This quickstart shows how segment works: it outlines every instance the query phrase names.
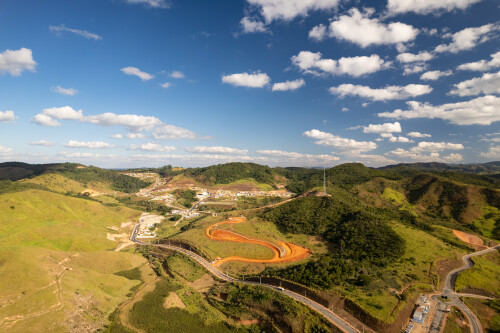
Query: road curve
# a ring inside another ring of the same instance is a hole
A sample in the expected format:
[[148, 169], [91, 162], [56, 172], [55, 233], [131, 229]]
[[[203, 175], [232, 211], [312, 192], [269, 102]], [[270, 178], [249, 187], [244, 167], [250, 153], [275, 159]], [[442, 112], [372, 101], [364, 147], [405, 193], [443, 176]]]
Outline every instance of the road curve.
[[[454, 270], [450, 271], [446, 277], [445, 282], [443, 286], [443, 295], [447, 296], [452, 301], [448, 304], [459, 307], [464, 313], [467, 317], [471, 325], [472, 333], [482, 333], [483, 331], [482, 327], [480, 322], [476, 316], [459, 298], [460, 296], [475, 297], [475, 295], [464, 295], [455, 292], [455, 283], [459, 273], [463, 271], [473, 267], [474, 264], [471, 258], [477, 256], [492, 252], [500, 248], [500, 245], [497, 246], [474, 252], [463, 256], [462, 259], [464, 263], [461, 267]], [[482, 298], [481, 296], [478, 297]]]
[[[280, 290], [277, 287], [252, 281], [245, 281], [234, 278], [222, 272], [218, 269], [210, 264], [209, 262], [199, 255], [191, 251], [176, 246], [164, 244], [150, 244], [137, 240], [138, 224], [134, 228], [131, 235], [130, 240], [140, 245], [161, 247], [179, 252], [188, 256], [205, 268], [213, 275], [222, 280], [229, 282], [236, 282], [254, 285], [261, 285], [276, 290]], [[282, 293], [306, 305], [324, 316], [329, 321], [342, 331], [348, 333], [359, 333], [360, 331], [356, 329], [337, 315], [327, 308], [318, 303], [303, 296], [288, 290], [282, 290]]]

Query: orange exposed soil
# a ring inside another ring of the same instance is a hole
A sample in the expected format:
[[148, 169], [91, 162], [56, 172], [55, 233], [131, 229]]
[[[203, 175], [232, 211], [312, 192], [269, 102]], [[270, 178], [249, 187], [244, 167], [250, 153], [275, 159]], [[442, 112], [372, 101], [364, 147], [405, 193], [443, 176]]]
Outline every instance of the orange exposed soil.
[[456, 230], [453, 230], [454, 235], [461, 240], [471, 245], [475, 248], [480, 248], [478, 249], [486, 248], [483, 241], [480, 237]]
[[217, 229], [217, 226], [224, 224], [229, 224], [242, 223], [246, 222], [246, 217], [233, 217], [223, 222], [216, 223], [208, 227], [205, 231], [206, 236], [212, 240], [225, 241], [256, 244], [264, 246], [272, 250], [274, 256], [270, 259], [258, 259], [246, 258], [238, 256], [230, 256], [219, 260], [214, 263], [214, 266], [218, 266], [226, 262], [233, 261], [259, 263], [276, 263], [295, 262], [307, 258], [312, 252], [311, 250], [294, 244], [277, 241], [278, 245], [262, 240], [252, 238], [226, 230]]

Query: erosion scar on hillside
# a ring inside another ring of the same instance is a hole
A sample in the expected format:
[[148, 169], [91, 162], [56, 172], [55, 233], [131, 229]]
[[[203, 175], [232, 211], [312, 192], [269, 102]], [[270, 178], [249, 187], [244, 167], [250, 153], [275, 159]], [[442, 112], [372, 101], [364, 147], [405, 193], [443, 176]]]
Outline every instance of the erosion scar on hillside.
[[312, 252], [310, 249], [290, 243], [277, 241], [278, 245], [272, 243], [267, 241], [248, 237], [228, 230], [218, 229], [218, 226], [225, 224], [233, 224], [246, 222], [246, 217], [232, 217], [223, 222], [216, 223], [209, 226], [205, 231], [206, 236], [212, 240], [245, 243], [255, 244], [264, 246], [270, 249], [273, 253], [273, 257], [270, 259], [263, 259], [247, 258], [239, 256], [231, 256], [217, 260], [212, 264], [215, 266], [219, 266], [226, 262], [233, 261], [255, 263], [286, 263], [299, 261], [308, 257]]

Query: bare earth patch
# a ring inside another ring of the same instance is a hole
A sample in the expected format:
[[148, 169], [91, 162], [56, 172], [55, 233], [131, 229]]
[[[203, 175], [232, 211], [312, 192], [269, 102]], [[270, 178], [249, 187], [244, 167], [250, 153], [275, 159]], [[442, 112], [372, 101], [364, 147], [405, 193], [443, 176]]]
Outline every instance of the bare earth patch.
[[164, 307], [167, 309], [169, 308], [176, 307], [182, 309], [186, 308], [185, 304], [184, 304], [176, 292], [170, 292], [168, 296], [166, 298], [164, 303]]
[[201, 293], [207, 293], [211, 286], [212, 286], [216, 283], [212, 276], [211, 275], [207, 273], [197, 280], [193, 282], [188, 283], [188, 285], [197, 291]]
[[480, 249], [485, 248], [483, 240], [480, 237], [457, 230], [453, 230], [453, 234], [462, 241], [471, 245], [475, 248], [477, 247]]

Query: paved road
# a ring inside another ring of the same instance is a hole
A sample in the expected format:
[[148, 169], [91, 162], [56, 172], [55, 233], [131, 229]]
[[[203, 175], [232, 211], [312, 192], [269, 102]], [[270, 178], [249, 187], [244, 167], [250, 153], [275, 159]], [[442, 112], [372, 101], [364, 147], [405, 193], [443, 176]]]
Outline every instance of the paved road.
[[[276, 290], [280, 290], [278, 287], [273, 286], [250, 281], [243, 281], [232, 277], [222, 272], [213, 266], [206, 260], [204, 258], [193, 252], [179, 247], [165, 244], [150, 244], [137, 240], [138, 225], [136, 225], [130, 238], [131, 240], [140, 245], [156, 246], [176, 251], [185, 254], [201, 265], [212, 274], [222, 280], [230, 282], [238, 282], [248, 284], [264, 286]], [[323, 315], [328, 320], [341, 330], [348, 333], [358, 333], [360, 332], [330, 310], [322, 305], [311, 300], [303, 296], [288, 290], [282, 290], [284, 294], [297, 300]]]
[[[446, 303], [441, 302], [437, 297], [432, 297], [439, 302], [441, 307], [445, 304], [456, 306], [461, 309], [467, 317], [472, 329], [472, 333], [481, 333], [483, 332], [481, 324], [476, 316], [459, 298], [460, 296], [484, 298], [483, 296], [480, 296], [468, 294], [461, 294], [454, 291], [455, 287], [455, 283], [459, 273], [467, 269], [471, 268], [474, 264], [471, 258], [477, 256], [483, 255], [490, 252], [496, 251], [500, 246], [500, 245], [494, 247], [464, 255], [462, 258], [464, 265], [448, 273], [444, 282], [442, 295], [447, 296], [450, 300], [450, 302]], [[430, 332], [434, 332], [433, 328], [439, 329], [442, 323], [442, 316], [436, 316], [440, 311], [438, 308], [436, 315], [432, 324]]]

